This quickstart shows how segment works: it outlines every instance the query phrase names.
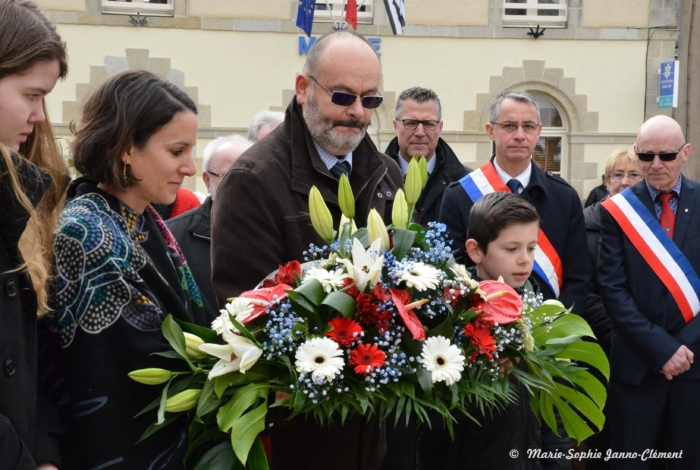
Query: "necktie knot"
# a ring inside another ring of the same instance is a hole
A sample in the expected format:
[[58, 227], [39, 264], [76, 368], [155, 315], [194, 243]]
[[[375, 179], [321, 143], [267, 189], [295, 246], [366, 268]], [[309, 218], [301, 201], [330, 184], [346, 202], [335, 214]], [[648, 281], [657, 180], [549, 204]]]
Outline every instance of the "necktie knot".
[[506, 184], [513, 194], [518, 194], [520, 193], [519, 189], [520, 185], [520, 181], [514, 178], [509, 180]]
[[672, 197], [673, 197], [673, 193], [660, 193], [658, 196], [659, 200], [661, 201], [662, 205], [667, 205], [669, 204]]
[[330, 170], [331, 174], [337, 179], [339, 180], [343, 174], [349, 177], [350, 170], [350, 166], [349, 162], [345, 161], [340, 161], [334, 165]]

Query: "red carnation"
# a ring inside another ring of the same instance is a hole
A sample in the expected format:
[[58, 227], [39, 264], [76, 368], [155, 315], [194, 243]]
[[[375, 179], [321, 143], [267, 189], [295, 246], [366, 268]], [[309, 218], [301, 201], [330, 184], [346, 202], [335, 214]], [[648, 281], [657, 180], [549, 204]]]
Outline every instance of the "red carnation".
[[324, 335], [338, 343], [348, 346], [354, 341], [360, 340], [360, 335], [363, 331], [360, 325], [356, 322], [354, 320], [342, 317], [337, 317], [328, 322], [329, 326], [333, 327], [333, 330]]
[[491, 353], [496, 351], [496, 341], [491, 335], [489, 330], [482, 328], [480, 328], [473, 323], [468, 323], [463, 330], [464, 334], [469, 337], [471, 341], [477, 348], [472, 355], [470, 359], [473, 362], [479, 354], [485, 354], [491, 361], [493, 357]]
[[370, 374], [376, 368], [382, 367], [385, 362], [386, 356], [382, 350], [379, 350], [377, 344], [370, 345], [360, 344], [355, 349], [350, 352], [350, 364], [355, 366], [355, 371], [357, 374], [366, 375]]

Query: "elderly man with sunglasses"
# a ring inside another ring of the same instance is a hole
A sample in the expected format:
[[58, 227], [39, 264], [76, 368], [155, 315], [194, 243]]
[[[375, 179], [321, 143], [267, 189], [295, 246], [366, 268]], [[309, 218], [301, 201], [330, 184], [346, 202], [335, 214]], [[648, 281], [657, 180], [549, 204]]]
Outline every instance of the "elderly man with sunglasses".
[[[309, 215], [308, 198], [311, 187], [315, 185], [324, 197], [337, 227], [341, 216], [337, 196], [340, 174], [347, 173], [356, 201], [356, 224], [365, 226], [370, 209], [374, 208], [390, 223], [395, 192], [402, 186], [401, 170], [394, 161], [379, 152], [366, 133], [374, 111], [384, 100], [379, 91], [381, 64], [375, 51], [365, 38], [351, 31], [342, 30], [330, 33], [318, 39], [310, 50], [302, 72], [296, 76], [295, 96], [287, 108], [284, 122], [240, 157], [227, 172], [218, 188], [212, 214], [212, 255], [213, 285], [221, 307], [227, 299], [254, 288], [267, 275], [289, 261], [303, 260], [310, 243], [320, 246], [326, 245], [312, 227]], [[273, 407], [269, 413], [272, 469], [307, 469], [376, 470], [380, 466], [385, 450], [384, 431], [376, 417], [366, 421], [361, 415], [350, 418], [343, 425], [321, 426], [312, 418], [299, 417], [285, 422], [288, 411]]]
[[700, 320], [694, 318], [700, 310], [700, 242], [700, 185], [681, 175], [682, 165], [688, 160], [691, 150], [678, 123], [666, 116], [657, 116], [642, 124], [634, 147], [641, 164], [644, 180], [601, 203], [604, 209], [601, 219], [601, 241], [598, 262], [598, 272], [603, 302], [614, 324], [610, 359], [611, 371], [608, 393], [608, 412], [612, 452], [637, 453], [637, 457], [611, 460], [613, 469], [639, 469], [656, 468], [661, 454], [665, 456], [666, 469], [696, 469], [700, 460], [700, 448], [695, 430], [700, 419], [700, 367], [694, 365], [694, 353], [700, 352]]

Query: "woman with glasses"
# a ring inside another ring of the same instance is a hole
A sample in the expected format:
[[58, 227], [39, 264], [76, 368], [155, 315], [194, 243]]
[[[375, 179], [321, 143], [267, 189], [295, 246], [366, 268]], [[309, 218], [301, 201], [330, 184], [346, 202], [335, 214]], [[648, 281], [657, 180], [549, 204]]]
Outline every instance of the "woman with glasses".
[[201, 295], [175, 239], [150, 203], [172, 204], [185, 177], [196, 174], [192, 151], [197, 139], [197, 109], [191, 99], [174, 85], [146, 71], [130, 71], [111, 77], [88, 99], [71, 148], [76, 168], [83, 176], [72, 183], [53, 243], [56, 262], [56, 311], [51, 320], [62, 344], [59, 368], [69, 399], [64, 407], [68, 422], [61, 447], [65, 468], [88, 469], [116, 466], [127, 469], [180, 469], [187, 446], [187, 417], [178, 417], [141, 443], [136, 443], [153, 421], [154, 413], [135, 416], [157, 396], [157, 390], [131, 380], [126, 374], [137, 369], [179, 367], [172, 360], [153, 354], [171, 349], [160, 329], [167, 314], [187, 322], [209, 325], [215, 316]]
[[[600, 220], [602, 208], [600, 201], [584, 209], [584, 215], [589, 254], [592, 267], [592, 285], [584, 315], [604, 351], [609, 355], [611, 344], [612, 322], [603, 305], [600, 295], [600, 287], [597, 274], [597, 265], [599, 245], [601, 235]], [[642, 181], [643, 177], [639, 160], [632, 149], [622, 149], [614, 151], [607, 159], [604, 176], [607, 187], [610, 193], [608, 197], [612, 197], [627, 188]], [[588, 443], [589, 448], [594, 448], [604, 452], [610, 447], [607, 423], [601, 432], [589, 438]], [[589, 460], [588, 468], [598, 469], [609, 468], [608, 463], [600, 459]], [[601, 375], [600, 380], [605, 380]]]
[[68, 180], [68, 169], [54, 139], [47, 116], [44, 98], [67, 73], [67, 60], [65, 46], [52, 24], [42, 16], [35, 4], [24, 0], [0, 0], [0, 362], [2, 369], [0, 376], [0, 469], [54, 469], [61, 463], [56, 443], [61, 426], [51, 427], [47, 418], [51, 413], [38, 389], [38, 351], [44, 344], [37, 331], [46, 324], [41, 318], [49, 311], [50, 248], [52, 233], [59, 214]]

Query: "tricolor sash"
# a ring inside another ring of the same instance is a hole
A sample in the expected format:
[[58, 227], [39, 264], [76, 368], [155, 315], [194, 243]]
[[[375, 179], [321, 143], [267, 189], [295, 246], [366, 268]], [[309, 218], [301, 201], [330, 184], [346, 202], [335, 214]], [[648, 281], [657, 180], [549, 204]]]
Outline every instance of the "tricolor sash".
[[650, 212], [633, 192], [629, 188], [601, 203], [617, 222], [622, 230], [672, 295], [676, 302], [686, 322], [690, 322], [700, 310], [700, 279], [685, 256], [664, 230], [654, 215]]
[[[540, 227], [538, 235], [538, 242], [535, 252], [535, 260], [533, 269], [555, 294], [558, 299], [562, 284], [562, 264], [560, 258]], [[483, 196], [495, 192], [512, 192], [501, 180], [492, 163], [488, 162], [478, 169], [461, 178], [460, 183], [470, 198], [474, 203]]]

